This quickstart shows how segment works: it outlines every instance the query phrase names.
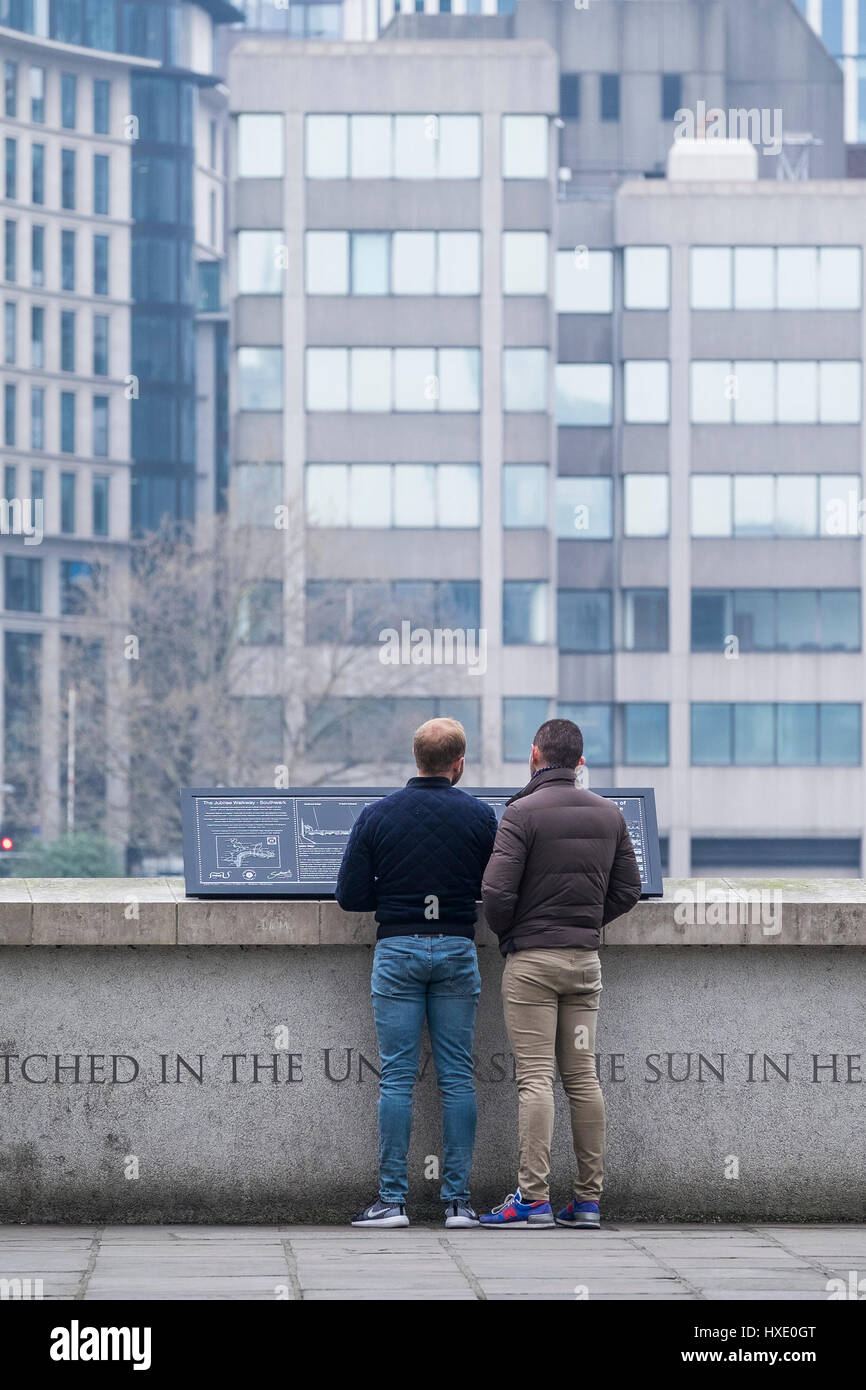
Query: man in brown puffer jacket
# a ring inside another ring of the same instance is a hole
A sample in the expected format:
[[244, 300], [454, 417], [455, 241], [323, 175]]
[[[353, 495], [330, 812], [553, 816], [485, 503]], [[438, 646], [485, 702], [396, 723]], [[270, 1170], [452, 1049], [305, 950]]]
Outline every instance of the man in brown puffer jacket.
[[553, 1226], [554, 1218], [549, 1199], [550, 1150], [554, 1118], [553, 1081], [555, 1060], [569, 1101], [577, 1172], [572, 1200], [555, 1216], [556, 1223], [570, 1227], [598, 1228], [603, 1174], [605, 1110], [595, 1065], [595, 1037], [601, 981], [600, 928], [633, 907], [641, 893], [640, 873], [624, 818], [613, 803], [575, 785], [576, 769], [584, 763], [582, 731], [570, 720], [553, 719], [537, 730], [530, 755], [530, 782], [507, 803], [483, 880], [482, 892], [486, 923], [497, 934], [506, 963], [502, 983], [505, 1019], [516, 1067], [519, 1101], [519, 1188], [490, 1216], [480, 1218], [484, 1226]]

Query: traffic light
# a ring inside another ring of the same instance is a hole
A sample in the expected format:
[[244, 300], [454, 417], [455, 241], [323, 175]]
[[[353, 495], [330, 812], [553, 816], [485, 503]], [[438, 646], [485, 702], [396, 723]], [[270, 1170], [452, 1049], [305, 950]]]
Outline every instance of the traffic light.
[[0, 840], [0, 851], [8, 852], [13, 850], [14, 846], [13, 838], [5, 834]]

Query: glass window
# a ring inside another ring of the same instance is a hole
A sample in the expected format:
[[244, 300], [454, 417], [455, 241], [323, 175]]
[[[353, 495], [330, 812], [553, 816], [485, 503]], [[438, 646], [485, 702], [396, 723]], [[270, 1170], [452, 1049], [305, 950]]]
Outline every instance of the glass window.
[[[392, 161], [392, 118], [388, 115], [353, 115], [350, 121], [350, 166], [352, 178], [385, 179], [391, 177]], [[334, 158], [341, 137], [334, 127]], [[329, 177], [345, 177], [345, 174], [330, 174]], [[313, 176], [308, 166], [308, 175]], [[322, 118], [326, 120], [340, 118]]]
[[773, 764], [775, 760], [775, 711], [772, 703], [750, 702], [734, 704], [734, 765], [760, 766]]
[[[392, 239], [392, 264], [391, 269], [393, 294], [401, 295], [432, 295], [436, 293], [436, 232], [394, 232]], [[387, 293], [387, 248], [386, 244], [384, 276], [386, 288], [379, 292]]]
[[4, 363], [8, 365], [14, 365], [17, 357], [17, 303], [8, 300], [4, 305]]
[[505, 581], [503, 585], [503, 643], [508, 644], [545, 644], [548, 640], [548, 628], [547, 615], [548, 607], [547, 584], [535, 581]]
[[612, 539], [612, 479], [608, 477], [575, 477], [557, 477], [555, 497], [556, 533], [558, 539]]
[[580, 729], [584, 740], [584, 757], [587, 765], [610, 766], [614, 763], [613, 746], [613, 712], [611, 704], [582, 704], [562, 701], [557, 708], [557, 717], [569, 719], [576, 723]]
[[390, 255], [389, 234], [377, 232], [356, 232], [351, 235], [351, 292], [356, 295], [384, 295], [389, 293], [389, 265]]
[[438, 350], [439, 406], [440, 411], [479, 411], [481, 402], [480, 351], [475, 348], [443, 348]]
[[504, 410], [514, 412], [546, 411], [548, 403], [548, 354], [546, 349], [526, 348], [505, 348], [504, 353], [503, 394]]
[[727, 475], [693, 475], [691, 479], [691, 533], [693, 537], [715, 537], [732, 535], [732, 478]]
[[826, 766], [859, 765], [861, 761], [861, 705], [852, 703], [828, 703], [819, 705], [819, 736], [820, 764]]
[[548, 468], [544, 465], [505, 464], [503, 468], [503, 527], [508, 528], [543, 528], [547, 526], [547, 496]]
[[476, 295], [480, 293], [480, 234], [476, 232], [438, 232], [437, 237], [438, 265], [437, 290], [440, 295]]
[[41, 144], [34, 143], [31, 147], [31, 202], [36, 205], [43, 205], [45, 200], [44, 187], [44, 159], [45, 147]]
[[[860, 309], [862, 301], [862, 261], [860, 247], [823, 247], [819, 249], [818, 284], [818, 304], [822, 309]], [[866, 44], [866, 33], [862, 40]]]
[[4, 386], [4, 445], [14, 447], [16, 443], [17, 419], [17, 397], [15, 384], [7, 382]]
[[626, 423], [667, 423], [669, 419], [669, 365], [668, 361], [632, 360], [624, 362], [624, 418]]
[[[44, 423], [45, 419], [44, 402], [45, 390], [41, 387], [31, 387], [30, 400], [30, 445], [32, 450], [44, 450], [45, 444]], [[36, 486], [32, 480], [37, 474], [41, 476], [42, 470], [31, 470], [31, 490]], [[37, 493], [32, 490], [32, 496], [36, 497]]]
[[731, 704], [716, 702], [703, 703], [697, 702], [691, 705], [691, 764], [696, 766], [705, 765], [730, 765], [733, 760], [733, 708]]
[[65, 291], [74, 291], [76, 280], [76, 247], [75, 232], [65, 228], [61, 233], [61, 288]]
[[31, 308], [31, 367], [44, 367], [44, 310], [34, 304]]
[[819, 590], [820, 642], [823, 651], [859, 651], [861, 647], [861, 618], [860, 591], [856, 589], [846, 590]]
[[677, 73], [666, 73], [661, 76], [662, 93], [661, 98], [662, 119], [666, 121], [674, 120], [682, 105], [682, 76]]
[[787, 361], [777, 363], [777, 420], [782, 423], [816, 423], [818, 416], [818, 363], [808, 361]]
[[210, 313], [219, 311], [222, 305], [221, 264], [217, 261], [198, 261], [196, 265], [197, 281], [197, 309], [203, 313]]
[[[238, 178], [281, 178], [283, 174], [284, 159], [283, 152], [283, 116], [278, 114], [240, 114], [237, 123]], [[346, 118], [323, 118], [307, 117], [308, 169], [309, 174], [310, 121], [334, 119], [342, 120], [344, 132]]]
[[732, 252], [730, 247], [692, 247], [690, 259], [691, 265], [691, 308], [696, 309], [732, 309]]
[[61, 149], [61, 207], [66, 210], [74, 210], [76, 206], [76, 151], [71, 149]]
[[733, 364], [733, 397], [734, 419], [735, 423], [772, 423], [775, 418], [775, 364], [771, 362], [751, 361], [738, 361]]
[[109, 532], [109, 511], [110, 479], [108, 475], [95, 474], [92, 481], [92, 524], [93, 534], [97, 536], [107, 536]]
[[31, 282], [34, 287], [42, 287], [44, 283], [44, 226], [34, 225], [31, 229]]
[[773, 535], [775, 530], [775, 478], [770, 475], [739, 475], [734, 477], [734, 532], [739, 537], [757, 537]]
[[75, 74], [65, 72], [61, 73], [61, 123], [63, 128], [75, 130], [77, 122], [77, 79]]
[[434, 465], [397, 465], [394, 470], [394, 525], [403, 528], [429, 528], [437, 525], [436, 504], [437, 500], [436, 469]]
[[440, 178], [455, 179], [478, 179], [481, 173], [480, 120], [477, 115], [443, 115], [438, 118], [438, 173]]
[[548, 237], [546, 232], [525, 231], [505, 231], [503, 235], [503, 293], [517, 295], [546, 295], [548, 283]]
[[610, 425], [612, 418], [612, 395], [613, 373], [612, 365], [608, 363], [560, 364], [555, 367], [556, 405], [556, 423], [561, 426], [599, 426]]
[[17, 117], [18, 69], [18, 63], [11, 60], [4, 60], [4, 112], [7, 117]]
[[502, 166], [503, 177], [525, 179], [546, 178], [548, 174], [548, 151], [549, 137], [548, 118], [543, 115], [504, 115], [502, 131], [503, 143]]
[[620, 75], [616, 73], [605, 73], [600, 75], [600, 118], [603, 122], [620, 120]]
[[95, 295], [107, 295], [109, 291], [108, 286], [109, 256], [109, 239], [107, 235], [95, 234], [93, 238], [93, 291]]
[[349, 410], [361, 412], [389, 412], [392, 406], [391, 351], [386, 348], [352, 348], [349, 353], [350, 387]]
[[76, 474], [68, 472], [62, 472], [60, 476], [61, 492], [61, 533], [70, 534], [75, 532], [75, 508]]
[[667, 651], [669, 643], [668, 628], [668, 591], [664, 589], [647, 589], [629, 589], [623, 592], [623, 648], [629, 651]]
[[357, 528], [382, 526], [383, 500], [389, 497], [391, 476], [389, 465], [378, 465], [351, 466], [349, 477], [349, 524]]
[[282, 604], [283, 586], [280, 580], [263, 580], [247, 586], [241, 593], [238, 608], [238, 641], [244, 645], [272, 645], [281, 644], [283, 639], [282, 620]]
[[4, 558], [4, 605], [7, 611], [40, 613], [42, 609], [42, 560], [27, 557], [7, 555]]
[[781, 703], [776, 708], [777, 764], [784, 766], [811, 766], [818, 763], [818, 711], [816, 705], [804, 703]]
[[346, 411], [348, 407], [348, 353], [346, 348], [308, 348], [306, 354], [306, 407], [308, 411]]
[[653, 474], [629, 474], [624, 476], [624, 535], [634, 537], [661, 537], [668, 535], [669, 513], [669, 479], [667, 475]]
[[564, 73], [560, 73], [560, 91], [559, 114], [564, 119], [576, 120], [580, 118], [580, 73]]
[[579, 246], [573, 250], [556, 251], [556, 310], [561, 313], [591, 313], [608, 314], [612, 312], [613, 302], [613, 261], [612, 252], [603, 250], [592, 250]]
[[45, 69], [32, 65], [29, 70], [29, 84], [31, 112], [30, 116], [31, 122], [40, 124], [45, 122]]
[[436, 469], [436, 505], [439, 526], [454, 528], [477, 528], [480, 524], [480, 468], [475, 464], [439, 464]]
[[[11, 137], [6, 137], [5, 142], [5, 198], [10, 199], [17, 199], [17, 141]], [[34, 195], [33, 202], [37, 201]]]
[[273, 527], [277, 513], [275, 509], [283, 503], [282, 474], [282, 465], [277, 463], [236, 464], [233, 473], [233, 508], [238, 524], [261, 527]]
[[814, 536], [817, 530], [817, 479], [812, 475], [779, 475], [776, 480], [775, 533], [781, 536]]
[[61, 323], [60, 366], [62, 371], [75, 372], [75, 312], [63, 310], [60, 316]]
[[[238, 292], [242, 294], [280, 294], [282, 289], [281, 270], [279, 262], [282, 237], [280, 231], [264, 230], [238, 231]], [[309, 239], [308, 235], [308, 274], [309, 270]]]
[[792, 590], [778, 590], [777, 599], [777, 646], [779, 650], [794, 651], [817, 651], [819, 647], [818, 614], [818, 593], [814, 590]]
[[669, 763], [668, 721], [668, 705], [661, 703], [626, 703], [623, 710], [624, 747], [622, 760], [624, 765], [665, 766]]
[[93, 396], [93, 453], [95, 457], [107, 457], [109, 452], [109, 402], [107, 396]]
[[108, 134], [110, 127], [110, 81], [103, 79], [93, 79], [93, 133]]
[[[345, 295], [349, 293], [349, 281], [348, 258], [349, 236], [346, 231], [311, 231], [306, 233], [306, 290], [308, 294]], [[241, 233], [241, 237], [261, 234]]]
[[75, 453], [76, 401], [74, 393], [70, 392], [61, 392], [61, 452]]
[[559, 650], [566, 652], [609, 652], [612, 646], [612, 604], [610, 591], [559, 589], [558, 594], [558, 612], [557, 629]]
[[429, 411], [435, 408], [437, 386], [435, 349], [394, 349], [393, 359], [394, 381], [394, 409], [401, 411]]
[[690, 371], [691, 405], [690, 420], [694, 423], [729, 423], [732, 417], [732, 397], [737, 385], [732, 373], [732, 363], [723, 361], [692, 361]]
[[399, 179], [428, 179], [436, 176], [438, 117], [421, 115], [399, 115], [394, 118], [394, 176]]
[[818, 307], [818, 255], [815, 247], [778, 247], [776, 254], [777, 286], [777, 307], [781, 309], [812, 309]]
[[736, 247], [733, 251], [734, 285], [734, 308], [739, 309], [771, 309], [775, 307], [775, 248], [763, 247]]
[[859, 423], [861, 416], [860, 390], [861, 366], [860, 362], [823, 361], [818, 364], [819, 380], [819, 423]]
[[[308, 465], [305, 471], [306, 511], [308, 523], [313, 526], [328, 527], [346, 527], [349, 523], [349, 466], [339, 465]], [[390, 517], [381, 524], [390, 524]]]
[[17, 280], [17, 221], [6, 218], [4, 226], [4, 279], [11, 284]]
[[819, 475], [819, 514], [821, 535], [859, 535], [860, 495], [860, 479], [858, 475]]
[[249, 347], [239, 347], [237, 355], [238, 385], [238, 402], [240, 410], [280, 410], [282, 406], [282, 350], [277, 347]]
[[735, 635], [742, 651], [770, 651], [776, 649], [776, 594], [770, 590], [744, 590], [733, 590], [733, 625], [723, 636]]
[[93, 193], [94, 213], [100, 215], [108, 215], [109, 209], [109, 156], [95, 153], [93, 161]]
[[542, 724], [547, 720], [549, 704], [548, 699], [533, 697], [505, 697], [503, 701], [503, 757], [505, 761], [518, 762], [528, 762], [535, 735]]
[[632, 310], [663, 310], [669, 307], [670, 256], [668, 246], [631, 246], [624, 249], [624, 308]]

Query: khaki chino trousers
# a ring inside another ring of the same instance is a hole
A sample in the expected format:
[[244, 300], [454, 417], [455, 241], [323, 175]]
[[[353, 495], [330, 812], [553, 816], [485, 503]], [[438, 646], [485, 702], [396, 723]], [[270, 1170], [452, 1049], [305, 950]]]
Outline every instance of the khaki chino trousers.
[[505, 1021], [516, 1066], [519, 1103], [519, 1187], [523, 1201], [549, 1200], [550, 1155], [554, 1118], [553, 1080], [555, 1062], [569, 1103], [574, 1151], [577, 1168], [573, 1191], [575, 1201], [598, 1201], [602, 1190], [605, 1131], [605, 1107], [595, 1065], [596, 1026], [601, 988], [601, 965], [598, 951], [578, 948], [520, 950], [507, 955], [502, 984]]

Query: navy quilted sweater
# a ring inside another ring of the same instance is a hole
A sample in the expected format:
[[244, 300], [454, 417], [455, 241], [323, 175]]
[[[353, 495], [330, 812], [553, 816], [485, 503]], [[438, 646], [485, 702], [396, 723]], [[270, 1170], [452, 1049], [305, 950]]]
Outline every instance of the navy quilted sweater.
[[358, 817], [347, 844], [337, 881], [336, 900], [347, 911], [375, 911], [378, 938], [416, 933], [458, 935], [473, 939], [482, 876], [493, 847], [497, 823], [491, 807], [453, 786], [446, 777], [413, 777], [402, 789], [365, 808]]

